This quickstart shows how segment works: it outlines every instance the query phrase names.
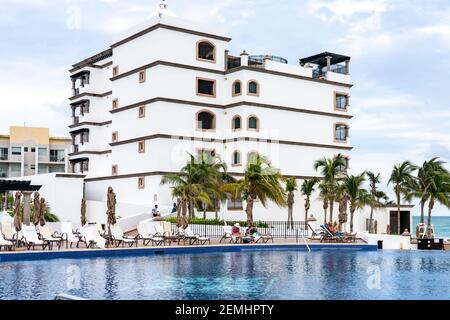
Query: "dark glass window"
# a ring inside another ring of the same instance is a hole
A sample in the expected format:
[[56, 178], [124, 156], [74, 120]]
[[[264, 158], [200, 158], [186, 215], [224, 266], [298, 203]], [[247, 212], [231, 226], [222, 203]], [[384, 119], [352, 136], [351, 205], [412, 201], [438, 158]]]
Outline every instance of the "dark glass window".
[[233, 120], [233, 129], [241, 129], [241, 118], [239, 117], [235, 117]]
[[198, 94], [209, 95], [214, 96], [215, 94], [215, 82], [211, 80], [208, 80], [198, 79]]
[[336, 125], [335, 130], [335, 136], [336, 140], [341, 141], [346, 141], [348, 137], [348, 131], [349, 131], [347, 126], [343, 125]]
[[258, 119], [255, 117], [250, 117], [249, 120], [249, 125], [248, 123], [249, 129], [258, 129]]
[[228, 211], [229, 210], [243, 210], [243, 203], [241, 199], [237, 199], [229, 198], [227, 202]]
[[241, 82], [237, 81], [239, 82], [235, 82], [234, 85], [233, 92], [236, 96], [237, 95], [241, 94]]
[[255, 81], [251, 81], [249, 84], [249, 93], [252, 94], [258, 94], [258, 85]]
[[209, 130], [214, 129], [215, 123], [214, 115], [208, 112], [200, 112], [197, 116], [197, 128], [200, 129], [205, 130]]
[[340, 94], [337, 94], [336, 97], [336, 108], [339, 109], [343, 109], [343, 110], [347, 109], [348, 103], [348, 96]]
[[233, 158], [233, 163], [234, 165], [238, 165], [241, 164], [241, 155], [240, 153], [236, 151], [235, 153], [234, 151]]
[[208, 42], [202, 42], [198, 44], [198, 58], [201, 59], [213, 61], [215, 60], [215, 46]]

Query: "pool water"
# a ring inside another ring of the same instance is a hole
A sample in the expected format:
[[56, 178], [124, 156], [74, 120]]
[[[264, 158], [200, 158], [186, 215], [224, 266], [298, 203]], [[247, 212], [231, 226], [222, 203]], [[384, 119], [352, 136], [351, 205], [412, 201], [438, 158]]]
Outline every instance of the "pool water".
[[66, 293], [89, 299], [104, 299], [197, 300], [286, 299], [290, 300], [321, 299], [450, 299], [450, 254], [446, 252], [402, 252], [324, 251], [308, 253], [303, 251], [277, 251], [254, 252], [245, 252], [146, 256], [141, 257], [70, 259], [0, 263], [0, 299], [53, 299], [57, 294]]

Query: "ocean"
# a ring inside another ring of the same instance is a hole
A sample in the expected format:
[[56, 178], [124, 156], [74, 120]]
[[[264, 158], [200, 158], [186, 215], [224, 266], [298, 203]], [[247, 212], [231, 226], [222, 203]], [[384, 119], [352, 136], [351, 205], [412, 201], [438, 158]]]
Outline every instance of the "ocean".
[[[436, 236], [437, 237], [439, 238], [450, 239], [450, 216], [432, 216], [432, 224], [434, 225]], [[415, 233], [415, 229], [416, 225], [420, 222], [420, 216], [413, 216], [412, 220], [412, 224], [411, 228], [413, 233]], [[425, 223], [427, 223], [427, 215], [425, 218]]]

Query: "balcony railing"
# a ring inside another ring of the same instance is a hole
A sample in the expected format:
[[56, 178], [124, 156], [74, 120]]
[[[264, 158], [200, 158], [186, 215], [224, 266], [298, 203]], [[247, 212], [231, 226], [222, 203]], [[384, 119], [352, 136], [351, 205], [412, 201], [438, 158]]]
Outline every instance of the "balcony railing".
[[73, 116], [73, 124], [75, 125], [80, 123], [80, 119], [79, 116], [75, 116], [74, 118]]
[[78, 153], [79, 151], [79, 145], [73, 145], [72, 148], [72, 152], [74, 153]]
[[80, 93], [80, 88], [74, 88], [76, 89], [72, 89], [72, 95], [74, 96], [78, 96]]
[[65, 157], [62, 157], [50, 156], [50, 162], [65, 162]]
[[0, 160], [5, 161], [7, 161], [9, 158], [7, 154], [3, 154], [1, 155], [0, 156]]

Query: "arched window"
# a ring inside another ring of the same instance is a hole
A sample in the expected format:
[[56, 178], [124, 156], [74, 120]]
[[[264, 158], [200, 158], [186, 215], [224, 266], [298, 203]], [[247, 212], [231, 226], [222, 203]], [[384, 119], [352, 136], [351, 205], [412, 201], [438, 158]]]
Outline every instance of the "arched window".
[[235, 116], [232, 121], [232, 129], [235, 130], [240, 130], [242, 125], [241, 122], [241, 117], [239, 116]]
[[199, 41], [197, 44], [197, 58], [198, 60], [202, 60], [210, 62], [215, 62], [215, 46], [211, 42], [202, 40], [204, 41]]
[[248, 83], [248, 95], [259, 96], [259, 83], [255, 80], [250, 80]]
[[196, 118], [197, 122], [197, 129], [202, 130], [214, 130], [215, 128], [215, 115], [212, 113], [208, 111], [202, 111], [198, 113]]
[[251, 152], [249, 152], [247, 156], [247, 163], [250, 164], [255, 164], [256, 162], [257, 156], [257, 152], [253, 151]]
[[237, 80], [233, 83], [232, 90], [232, 96], [240, 96], [242, 93], [242, 85], [241, 81]]
[[335, 137], [335, 141], [342, 142], [346, 142], [349, 136], [349, 129], [348, 125], [341, 123], [337, 123], [339, 124], [335, 124], [335, 134], [334, 132]]
[[259, 120], [255, 115], [254, 117], [253, 115], [248, 118], [248, 129], [251, 130], [259, 130]]
[[233, 166], [240, 166], [242, 164], [241, 159], [241, 153], [239, 151], [235, 151], [233, 154], [232, 162]]

